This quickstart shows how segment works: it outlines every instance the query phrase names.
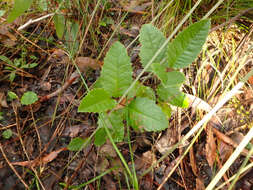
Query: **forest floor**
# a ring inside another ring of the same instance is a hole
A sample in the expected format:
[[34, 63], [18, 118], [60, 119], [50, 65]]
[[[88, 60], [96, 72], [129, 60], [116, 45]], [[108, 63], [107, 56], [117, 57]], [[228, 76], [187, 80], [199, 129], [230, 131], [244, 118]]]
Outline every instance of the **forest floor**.
[[[142, 70], [138, 54], [140, 46], [138, 41], [130, 44], [138, 35], [142, 25], [149, 22], [162, 11], [166, 4], [148, 1], [110, 1], [106, 4], [102, 3], [96, 8], [96, 2], [83, 3], [83, 14], [75, 3], [66, 5], [60, 11], [65, 17], [65, 32], [61, 39], [57, 33], [54, 20], [52, 15], [31, 24], [21, 30], [17, 29], [31, 19], [35, 19], [54, 12], [60, 5], [52, 0], [50, 6], [46, 10], [30, 11], [10, 24], [6, 22], [8, 11], [0, 19], [0, 100], [0, 190], [23, 189], [132, 189], [132, 185], [121, 161], [109, 140], [103, 146], [95, 146], [92, 141], [80, 151], [69, 151], [68, 146], [72, 139], [78, 137], [86, 140], [97, 128], [98, 115], [94, 113], [78, 113], [78, 107], [81, 99], [87, 91], [80, 76], [71, 81], [71, 77], [77, 68], [73, 64], [79, 57], [87, 57], [91, 58], [79, 62], [78, 66], [87, 85], [90, 89], [100, 75], [104, 57], [113, 42], [118, 40], [127, 47], [134, 69], [134, 79]], [[219, 11], [212, 14], [212, 26], [205, 45], [205, 49], [191, 66], [183, 70], [187, 79], [182, 90], [193, 97], [190, 105], [187, 109], [175, 108], [169, 120], [169, 128], [161, 132], [137, 132], [131, 128], [130, 132], [132, 151], [129, 151], [129, 144], [127, 140], [116, 144], [130, 168], [134, 165], [138, 181], [139, 189], [158, 189], [163, 183], [162, 189], [168, 190], [195, 189], [200, 190], [206, 187], [225, 163], [253, 125], [253, 78], [251, 77], [238, 92], [223, 106], [217, 111], [216, 116], [211, 118], [192, 146], [190, 146], [192, 138], [172, 151], [169, 155], [165, 156], [165, 152], [182, 139], [222, 98], [224, 94], [233, 88], [246, 74], [252, 70], [253, 60], [253, 53], [252, 49], [253, 41], [253, 27], [252, 10], [243, 14], [238, 10], [227, 17], [223, 16], [215, 17], [222, 10], [221, 6]], [[183, 9], [175, 3], [168, 7], [154, 23], [167, 36], [172, 32], [184, 15], [188, 8]], [[228, 179], [237, 173], [243, 161], [250, 151], [253, 144], [249, 143], [243, 150], [218, 183], [216, 187], [227, 181], [227, 184], [220, 189], [227, 189], [231, 183]], [[253, 189], [253, 169], [249, 168], [241, 175], [235, 185], [234, 189]], [[192, 22], [198, 21], [213, 5], [201, 4], [197, 11], [182, 27], [185, 28]], [[23, 94], [28, 91], [35, 92], [40, 100], [31, 105], [23, 105], [20, 100]], [[156, 79], [151, 77], [144, 84], [151, 87]], [[96, 66], [91, 69], [86, 70], [86, 65], [95, 62]], [[0, 5], [1, 10], [6, 7], [7, 1], [2, 1]], [[68, 35], [76, 36], [76, 40], [72, 41]], [[190, 147], [189, 152], [184, 156], [185, 150]], [[152, 170], [142, 176], [151, 166]], [[176, 7], [180, 14], [173, 12]], [[252, 163], [252, 155], [247, 163]], [[220, 24], [229, 21], [225, 26]], [[130, 160], [133, 155], [134, 163]], [[3, 57], [9, 58], [5, 62]], [[196, 98], [198, 103], [193, 103]]]

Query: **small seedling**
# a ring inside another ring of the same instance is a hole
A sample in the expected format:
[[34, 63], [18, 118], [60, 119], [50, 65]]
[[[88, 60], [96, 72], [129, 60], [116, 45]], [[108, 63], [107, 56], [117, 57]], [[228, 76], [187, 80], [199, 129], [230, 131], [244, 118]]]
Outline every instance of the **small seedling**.
[[[132, 66], [126, 49], [119, 41], [113, 44], [105, 57], [101, 75], [95, 88], [90, 91], [81, 101], [78, 112], [91, 112], [99, 114], [98, 123], [99, 128], [95, 135], [95, 144], [100, 145], [105, 144], [107, 137], [107, 129], [108, 129], [114, 142], [119, 142], [123, 140], [124, 136], [124, 123], [128, 123], [135, 131], [160, 131], [168, 128], [168, 119], [170, 116], [170, 108], [169, 104], [184, 108], [188, 107], [188, 101], [185, 94], [179, 90], [185, 80], [185, 75], [178, 70], [189, 66], [195, 60], [206, 40], [210, 26], [210, 20], [203, 20], [193, 24], [183, 31], [166, 47], [161, 50], [159, 50], [166, 40], [165, 36], [157, 28], [150, 24], [143, 25], [140, 32], [140, 38], [141, 48], [139, 54], [143, 68], [147, 65], [154, 56], [156, 57], [147, 71], [149, 71], [159, 79], [160, 83], [156, 89], [152, 89], [138, 82], [130, 90], [129, 88], [133, 82], [132, 73]], [[122, 97], [127, 90], [128, 92], [118, 107], [117, 102], [118, 98]], [[156, 56], [156, 52], [160, 53]]]
[[13, 100], [18, 99], [18, 96], [16, 95], [17, 94], [11, 91], [8, 91], [8, 100], [12, 101]]
[[28, 92], [25, 92], [21, 98], [21, 104], [24, 105], [30, 105], [34, 103], [38, 100], [38, 98], [37, 94], [31, 91], [26, 91]]
[[[9, 64], [9, 66], [5, 66], [4, 70], [5, 69], [9, 71], [10, 71], [9, 81], [13, 82], [16, 76], [16, 68], [25, 69], [30, 69], [35, 67], [39, 64], [35, 63], [28, 64], [25, 60], [25, 58], [27, 54], [24, 50], [21, 55], [21, 58], [15, 58], [14, 61], [12, 61], [8, 58], [7, 57], [2, 55], [1, 54], [0, 59], [8, 64]], [[35, 60], [38, 59], [34, 56], [30, 56], [31, 59]]]
[[12, 137], [12, 130], [10, 129], [5, 130], [2, 134], [2, 136], [4, 139], [8, 139]]

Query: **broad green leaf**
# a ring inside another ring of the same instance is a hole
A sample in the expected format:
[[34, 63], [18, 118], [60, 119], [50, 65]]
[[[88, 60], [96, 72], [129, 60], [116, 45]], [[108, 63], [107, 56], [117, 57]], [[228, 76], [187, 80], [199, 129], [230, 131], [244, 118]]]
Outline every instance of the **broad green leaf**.
[[78, 112], [103, 112], [111, 109], [115, 107], [113, 106], [116, 106], [116, 101], [110, 98], [110, 95], [103, 89], [94, 89], [91, 91], [82, 99], [80, 104], [78, 108]]
[[92, 88], [96, 89], [97, 88], [103, 88], [103, 86], [102, 81], [100, 76], [95, 82], [94, 84], [93, 82]]
[[11, 23], [12, 22], [18, 17], [22, 15], [25, 11], [29, 9], [33, 1], [34, 0], [15, 0], [14, 6], [12, 10], [8, 16], [7, 18], [7, 22]]
[[110, 93], [111, 96], [115, 97], [119, 97], [123, 95], [123, 94], [131, 84], [132, 80], [132, 71], [130, 59], [128, 55], [127, 54], [126, 48], [119, 42], [115, 42], [111, 47], [106, 56], [104, 60], [104, 64], [102, 70], [100, 80], [102, 81], [103, 87], [106, 91]]
[[107, 136], [104, 128], [106, 124], [107, 128], [108, 127], [114, 142], [120, 142], [123, 140], [124, 136], [124, 127], [122, 114], [122, 110], [118, 110], [113, 112], [108, 116], [99, 116], [98, 125], [100, 128], [98, 131], [95, 135], [95, 142], [94, 140], [95, 145], [99, 146], [105, 143]]
[[100, 130], [99, 128], [95, 135], [95, 138], [94, 143], [96, 146], [100, 146], [104, 144], [106, 142], [107, 136], [106, 132], [104, 128], [100, 128]]
[[184, 93], [179, 90], [180, 85], [171, 86], [167, 87], [165, 87], [161, 84], [158, 86], [157, 93], [159, 97], [162, 101], [169, 102], [170, 104], [184, 108], [187, 108], [189, 104], [188, 101], [188, 100]]
[[165, 87], [177, 85], [181, 84], [185, 81], [185, 77], [184, 74], [178, 71], [174, 71], [166, 72], [165, 67], [157, 63], [155, 63], [152, 65], [152, 69], [154, 72], [158, 77], [161, 81]]
[[87, 139], [83, 139], [79, 137], [75, 137], [77, 138], [72, 139], [67, 148], [69, 149], [67, 150], [74, 151], [78, 151], [82, 149]]
[[[160, 31], [155, 27], [151, 24], [146, 24], [142, 26], [140, 33], [140, 41], [141, 45], [140, 54], [141, 62], [144, 68], [146, 66], [149, 61], [150, 61], [157, 51], [162, 45], [165, 41], [166, 39], [162, 32]], [[154, 63], [160, 63], [165, 57], [166, 59], [167, 48], [164, 48], [154, 61]]]
[[128, 98], [132, 98], [136, 96], [137, 97], [146, 97], [152, 100], [156, 100], [156, 97], [154, 92], [153, 89], [147, 86], [145, 86], [139, 82], [137, 81], [133, 88], [132, 88], [128, 94]]
[[130, 123], [132, 127], [140, 129], [144, 128], [147, 131], [160, 131], [166, 129], [168, 126], [168, 121], [165, 114], [162, 111], [160, 107], [156, 105], [155, 101], [153, 101], [147, 98], [137, 98], [131, 102], [128, 107], [129, 111], [129, 115]]
[[171, 68], [184, 68], [191, 64], [196, 58], [197, 56], [200, 52], [204, 43], [205, 43], [210, 27], [210, 20], [203, 20], [193, 24], [179, 34], [172, 42], [168, 44], [168, 66]]
[[2, 136], [4, 139], [8, 139], [11, 138], [12, 134], [13, 134], [11, 129], [9, 129], [5, 130], [2, 134]]
[[62, 39], [64, 33], [65, 27], [65, 20], [64, 16], [60, 14], [56, 14], [53, 19], [56, 31], [56, 33], [59, 39]]
[[24, 105], [29, 105], [35, 103], [38, 99], [38, 98], [37, 94], [31, 91], [26, 91], [28, 92], [25, 92], [21, 98], [21, 104]]

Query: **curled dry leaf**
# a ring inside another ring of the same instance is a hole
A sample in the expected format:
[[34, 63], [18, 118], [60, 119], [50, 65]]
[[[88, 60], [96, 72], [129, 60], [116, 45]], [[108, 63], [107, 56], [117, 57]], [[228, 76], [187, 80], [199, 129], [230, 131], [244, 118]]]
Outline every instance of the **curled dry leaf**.
[[103, 63], [94, 59], [87, 57], [77, 57], [76, 59], [76, 63], [78, 67], [81, 72], [86, 72], [88, 68], [91, 68], [95, 70], [101, 68], [101, 67], [103, 64]]
[[45, 164], [52, 161], [57, 157], [59, 153], [65, 150], [67, 150], [67, 148], [65, 147], [58, 150], [54, 151], [53, 151], [40, 159], [41, 158], [37, 158], [34, 160], [19, 162], [13, 162], [12, 165], [26, 166], [29, 167], [35, 167], [41, 164]]

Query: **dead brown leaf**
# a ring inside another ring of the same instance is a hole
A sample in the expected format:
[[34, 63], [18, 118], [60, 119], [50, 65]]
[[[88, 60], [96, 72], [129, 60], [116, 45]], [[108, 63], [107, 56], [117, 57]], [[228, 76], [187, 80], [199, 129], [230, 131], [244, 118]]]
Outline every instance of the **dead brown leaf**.
[[11, 47], [15, 45], [16, 45], [16, 41], [17, 39], [14, 35], [9, 32], [9, 28], [11, 27], [11, 24], [3, 24], [1, 25], [0, 26], [0, 39], [3, 44], [9, 47]]
[[110, 143], [106, 143], [108, 144], [105, 144], [102, 146], [101, 147], [99, 150], [99, 153], [104, 156], [108, 157], [115, 158], [117, 155], [113, 147]]
[[[218, 138], [229, 145], [233, 146], [235, 149], [238, 145], [238, 143], [237, 143], [229, 137], [222, 133], [217, 130], [218, 129], [212, 128], [213, 131], [217, 137]], [[243, 149], [241, 153], [242, 155], [247, 156], [249, 153], [249, 151], [245, 149]], [[253, 158], [252, 156], [251, 158]]]
[[190, 150], [190, 155], [189, 153], [190, 157], [190, 164], [193, 172], [195, 176], [198, 176], [198, 171], [199, 173], [198, 168], [196, 164], [196, 161], [194, 151], [192, 147]]
[[147, 151], [143, 153], [141, 157], [137, 157], [137, 159], [135, 161], [135, 169], [138, 170], [144, 170], [148, 168], [154, 163], [156, 162], [156, 158], [153, 152], [151, 151]]
[[41, 164], [45, 164], [52, 161], [57, 157], [59, 153], [65, 150], [67, 150], [67, 148], [65, 147], [58, 150], [54, 151], [53, 151], [40, 159], [41, 158], [37, 158], [33, 160], [20, 162], [13, 162], [12, 165], [16, 165], [30, 167], [35, 167]]
[[227, 159], [228, 159], [233, 152], [233, 147], [227, 144], [220, 140], [218, 140], [218, 144], [219, 144], [218, 148], [219, 154], [219, 158], [223, 164]]
[[89, 67], [90, 68], [91, 68], [95, 70], [101, 68], [101, 66], [104, 64], [101, 62], [96, 60], [89, 57], [77, 57], [76, 59], [76, 63], [80, 71], [85, 73]]
[[77, 137], [77, 135], [86, 129], [87, 129], [87, 126], [83, 125], [73, 125], [75, 126], [70, 126], [65, 128], [62, 134], [62, 136], [68, 136], [72, 138]]
[[196, 178], [196, 190], [205, 190], [205, 186], [202, 180], [198, 178]]
[[213, 165], [215, 161], [216, 155], [216, 145], [213, 133], [212, 128], [211, 126], [207, 126], [207, 130], [206, 131], [207, 135], [206, 142], [206, 147], [205, 151], [206, 155], [206, 158], [210, 167], [213, 168]]

